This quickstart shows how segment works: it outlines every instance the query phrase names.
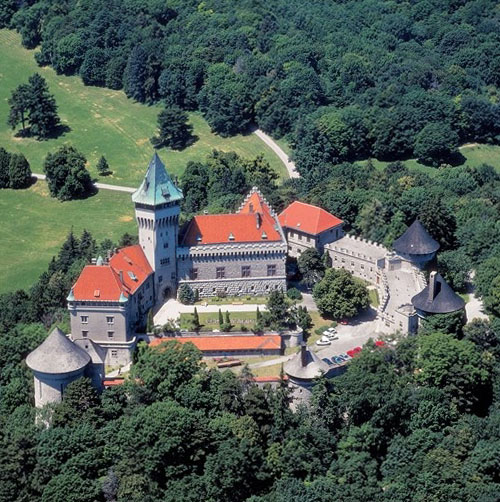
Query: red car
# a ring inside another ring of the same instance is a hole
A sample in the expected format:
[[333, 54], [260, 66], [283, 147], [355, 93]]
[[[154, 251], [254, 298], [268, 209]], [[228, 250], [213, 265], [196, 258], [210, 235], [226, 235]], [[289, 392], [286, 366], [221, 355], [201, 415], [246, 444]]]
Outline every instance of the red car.
[[347, 355], [348, 355], [352, 358], [359, 354], [362, 350], [362, 348], [358, 346], [350, 350], [346, 351]]
[[375, 342], [375, 345], [378, 347], [383, 347], [385, 346], [385, 342], [381, 340], [379, 340]]
[[348, 321], [344, 319], [339, 321], [340, 323], [340, 324], [344, 325], [348, 325]]

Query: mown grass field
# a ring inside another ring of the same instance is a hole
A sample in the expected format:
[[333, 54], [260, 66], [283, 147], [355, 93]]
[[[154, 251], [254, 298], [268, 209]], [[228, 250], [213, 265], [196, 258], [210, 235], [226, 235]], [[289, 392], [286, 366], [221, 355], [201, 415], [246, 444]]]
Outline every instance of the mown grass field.
[[[121, 91], [85, 86], [78, 76], [70, 77], [58, 75], [49, 67], [39, 68], [34, 59], [34, 52], [21, 47], [20, 37], [15, 31], [0, 30], [0, 145], [10, 151], [23, 153], [28, 159], [34, 172], [42, 172], [43, 161], [47, 153], [56, 150], [61, 144], [72, 144], [86, 156], [91, 174], [97, 178], [95, 165], [102, 154], [107, 158], [113, 174], [101, 180], [111, 184], [137, 186], [141, 180], [153, 151], [149, 138], [156, 134], [156, 119], [161, 106], [146, 106], [132, 101]], [[16, 138], [13, 131], [6, 123], [9, 108], [7, 101], [13, 89], [28, 79], [36, 71], [47, 80], [51, 93], [55, 95], [61, 121], [72, 130], [58, 138], [40, 142], [30, 138]], [[252, 158], [262, 153], [281, 177], [286, 176], [286, 169], [273, 151], [253, 134], [224, 138], [211, 133], [209, 126], [199, 114], [191, 113], [190, 119], [198, 140], [187, 149], [177, 152], [160, 149], [159, 153], [171, 174], [180, 176], [189, 160], [203, 160], [213, 149], [236, 152], [243, 157]]]
[[106, 238], [117, 240], [124, 232], [135, 233], [136, 226], [129, 194], [102, 190], [94, 196], [87, 199], [62, 203], [50, 197], [46, 183], [39, 181], [27, 190], [16, 190], [4, 189], [0, 190], [0, 213], [2, 220], [0, 227], [0, 248], [2, 256], [0, 263], [0, 293], [21, 288], [29, 288], [46, 268], [52, 256], [56, 254], [71, 228], [78, 237], [86, 227], [99, 242]]

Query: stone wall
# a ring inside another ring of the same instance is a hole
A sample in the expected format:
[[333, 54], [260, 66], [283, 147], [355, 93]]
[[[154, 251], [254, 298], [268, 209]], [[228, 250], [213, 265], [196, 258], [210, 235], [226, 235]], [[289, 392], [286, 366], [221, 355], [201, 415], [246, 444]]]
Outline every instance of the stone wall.
[[179, 286], [183, 284], [188, 284], [194, 291], [198, 290], [199, 298], [221, 295], [233, 296], [252, 295], [268, 295], [270, 291], [278, 289], [286, 292], [286, 276], [275, 276], [273, 277], [247, 278], [229, 279], [220, 279], [208, 281], [196, 281], [184, 280], [180, 281]]
[[35, 405], [38, 409], [47, 404], [60, 402], [63, 396], [64, 390], [70, 383], [76, 380], [84, 375], [85, 368], [80, 368], [82, 369], [70, 373], [60, 374], [49, 374], [33, 371], [34, 375], [34, 383]]

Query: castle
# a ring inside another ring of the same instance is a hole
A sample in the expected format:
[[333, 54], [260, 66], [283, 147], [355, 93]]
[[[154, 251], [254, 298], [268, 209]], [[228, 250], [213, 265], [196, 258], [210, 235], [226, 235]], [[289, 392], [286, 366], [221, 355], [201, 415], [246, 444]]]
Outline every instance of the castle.
[[[99, 257], [84, 268], [67, 297], [71, 326], [69, 338], [56, 329], [45, 342], [28, 356], [27, 363], [34, 373], [36, 406], [61, 399], [65, 386], [79, 376], [89, 375], [99, 389], [104, 375], [104, 365], [119, 366], [129, 363], [139, 338], [147, 339], [145, 328], [148, 312], [170, 298], [175, 298], [181, 285], [187, 285], [200, 297], [223, 295], [266, 295], [273, 290], [286, 290], [286, 261], [288, 256], [297, 257], [308, 248], [315, 248], [321, 253], [329, 253], [333, 267], [347, 269], [354, 275], [371, 283], [377, 288], [381, 303], [377, 309], [387, 331], [416, 332], [419, 317], [463, 309], [464, 304], [439, 275], [432, 272], [428, 286], [420, 269], [434, 257], [439, 248], [417, 219], [394, 244], [392, 251], [376, 243], [344, 234], [343, 221], [319, 207], [295, 201], [280, 214], [276, 214], [256, 187], [251, 190], [235, 214], [196, 215], [180, 229], [179, 221], [182, 192], [172, 181], [159, 157], [155, 152], [139, 189], [132, 195], [138, 227], [138, 244], [116, 250], [105, 258]], [[307, 396], [313, 377], [322, 369], [314, 356], [307, 355], [308, 348], [302, 347], [301, 352], [287, 366], [289, 377]]]

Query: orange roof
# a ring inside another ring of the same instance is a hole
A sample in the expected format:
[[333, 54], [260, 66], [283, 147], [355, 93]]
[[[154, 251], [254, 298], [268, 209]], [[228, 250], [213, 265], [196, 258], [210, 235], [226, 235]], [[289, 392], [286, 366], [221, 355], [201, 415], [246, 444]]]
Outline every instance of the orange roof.
[[233, 214], [200, 215], [195, 217], [190, 221], [181, 244], [190, 246], [234, 242], [240, 243], [247, 242], [281, 241], [282, 237], [278, 229], [278, 223], [268, 206], [257, 191], [252, 191], [238, 213]]
[[73, 287], [73, 295], [75, 300], [110, 301], [118, 301], [122, 293], [127, 297], [135, 292], [140, 285], [145, 281], [153, 271], [140, 245], [135, 245], [126, 247], [121, 249], [111, 257], [109, 264], [101, 265], [87, 265], [83, 270]]
[[111, 378], [103, 380], [103, 386], [108, 387], [117, 386], [122, 385], [125, 381], [125, 379], [123, 378], [117, 377], [119, 378]]
[[155, 339], [151, 341], [150, 346], [157, 346], [173, 339], [181, 343], [185, 343], [192, 342], [201, 352], [210, 351], [228, 351], [251, 350], [261, 350], [272, 349], [277, 350], [281, 349], [281, 337], [278, 335], [250, 335], [246, 336], [228, 335], [219, 335], [215, 336], [178, 337], [172, 338]]
[[295, 201], [288, 206], [279, 216], [279, 221], [282, 227], [286, 227], [290, 229], [296, 229], [312, 235], [316, 235], [343, 223], [343, 221], [325, 210], [316, 206], [297, 201]]

